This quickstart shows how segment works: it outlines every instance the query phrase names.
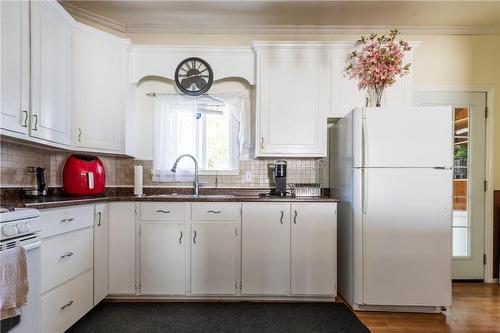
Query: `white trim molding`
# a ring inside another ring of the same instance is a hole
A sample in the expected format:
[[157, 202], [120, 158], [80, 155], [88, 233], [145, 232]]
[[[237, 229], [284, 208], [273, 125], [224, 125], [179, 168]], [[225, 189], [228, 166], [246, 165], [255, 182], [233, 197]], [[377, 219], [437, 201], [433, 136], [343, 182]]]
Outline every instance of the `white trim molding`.
[[484, 233], [484, 252], [486, 255], [486, 263], [484, 269], [484, 281], [487, 283], [498, 283], [498, 280], [493, 278], [493, 202], [494, 162], [494, 119], [495, 111], [494, 106], [495, 90], [494, 86], [489, 85], [481, 86], [470, 85], [456, 86], [427, 86], [418, 86], [414, 91], [433, 91], [456, 92], [484, 92], [487, 96], [487, 103], [488, 113], [486, 121], [486, 148], [485, 164], [486, 168], [485, 173], [488, 186], [485, 193], [485, 210]]

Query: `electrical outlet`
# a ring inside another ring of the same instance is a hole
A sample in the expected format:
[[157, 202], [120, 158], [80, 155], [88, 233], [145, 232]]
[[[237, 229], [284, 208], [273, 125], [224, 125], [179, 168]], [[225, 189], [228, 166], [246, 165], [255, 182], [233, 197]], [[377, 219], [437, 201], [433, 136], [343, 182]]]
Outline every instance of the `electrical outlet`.
[[251, 183], [252, 181], [252, 172], [248, 170], [248, 171], [245, 172], [245, 183]]

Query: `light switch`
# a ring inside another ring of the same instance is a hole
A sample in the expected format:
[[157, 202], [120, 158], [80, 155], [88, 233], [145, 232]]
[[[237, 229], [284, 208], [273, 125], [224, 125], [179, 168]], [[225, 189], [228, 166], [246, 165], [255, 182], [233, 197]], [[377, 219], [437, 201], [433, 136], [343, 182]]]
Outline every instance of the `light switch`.
[[252, 172], [249, 170], [245, 172], [245, 183], [251, 183], [252, 181]]

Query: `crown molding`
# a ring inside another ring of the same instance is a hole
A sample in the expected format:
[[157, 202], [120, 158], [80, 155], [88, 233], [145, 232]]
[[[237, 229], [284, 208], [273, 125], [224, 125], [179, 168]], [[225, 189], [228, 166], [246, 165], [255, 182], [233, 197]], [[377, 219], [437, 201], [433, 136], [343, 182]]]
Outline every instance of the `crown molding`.
[[68, 13], [76, 19], [81, 18], [98, 24], [103, 26], [117, 31], [122, 33], [126, 33], [126, 26], [122, 23], [108, 18], [97, 14], [93, 12], [80, 8], [70, 3], [66, 2], [60, 2], [60, 3]]
[[[226, 25], [215, 26], [185, 25], [149, 24], [126, 25], [126, 33], [168, 33], [201, 34], [302, 34], [364, 34], [370, 32], [386, 32], [394, 28], [394, 26], [356, 26], [352, 25], [346, 26], [305, 26], [283, 25], [242, 25], [229, 27]], [[500, 27], [446, 26], [399, 26], [398, 29], [405, 35], [496, 35], [500, 34]]]
[[[364, 34], [372, 32], [386, 32], [395, 27], [387, 25], [333, 25], [325, 26], [303, 25], [238, 25], [230, 26], [222, 24], [215, 25], [185, 24], [126, 24], [113, 20], [78, 7], [70, 3], [64, 2], [60, 3], [73, 17], [87, 20], [117, 31], [123, 33], [155, 33], [190, 34], [288, 34], [300, 35], [313, 34], [319, 35], [336, 34]], [[500, 26], [431, 26], [398, 26], [398, 29], [405, 35], [500, 35]]]

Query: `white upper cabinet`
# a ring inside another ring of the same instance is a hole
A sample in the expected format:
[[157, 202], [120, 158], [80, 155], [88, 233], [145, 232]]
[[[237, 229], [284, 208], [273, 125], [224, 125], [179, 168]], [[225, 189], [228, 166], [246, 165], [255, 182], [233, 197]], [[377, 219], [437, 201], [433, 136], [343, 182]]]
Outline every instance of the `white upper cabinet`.
[[[356, 46], [350, 43], [338, 43], [332, 44], [330, 61], [331, 81], [331, 107], [327, 117], [336, 118], [340, 118], [355, 108], [366, 106], [366, 91], [358, 89], [358, 81], [355, 79], [350, 79], [344, 72], [349, 60], [349, 56]], [[383, 106], [410, 106], [412, 102], [412, 69], [409, 74], [403, 77], [398, 77], [394, 85], [386, 89], [382, 101]], [[405, 55], [405, 62], [412, 62], [413, 55], [411, 51]], [[409, 43], [415, 48], [419, 43]]]
[[31, 6], [31, 104], [32, 109], [31, 120], [31, 135], [37, 138], [65, 145], [70, 145], [71, 77], [71, 45], [73, 18], [55, 1], [32, 1]]
[[0, 113], [0, 126], [3, 129], [23, 134], [28, 134], [29, 90], [29, 68], [30, 60], [29, 47], [30, 43], [29, 38], [29, 2], [19, 1], [0, 1], [1, 29], [1, 65], [0, 70], [1, 74], [0, 93], [1, 108]]
[[254, 43], [257, 58], [256, 93], [256, 157], [322, 157], [326, 156], [326, 136], [327, 126], [326, 117], [329, 112], [330, 104], [330, 57], [327, 49], [310, 44]]
[[126, 90], [128, 77], [127, 73], [129, 41], [100, 31], [78, 23], [73, 32], [72, 76], [73, 102], [72, 124], [73, 142], [75, 146], [84, 148], [117, 152], [123, 151], [123, 141], [126, 106]]

